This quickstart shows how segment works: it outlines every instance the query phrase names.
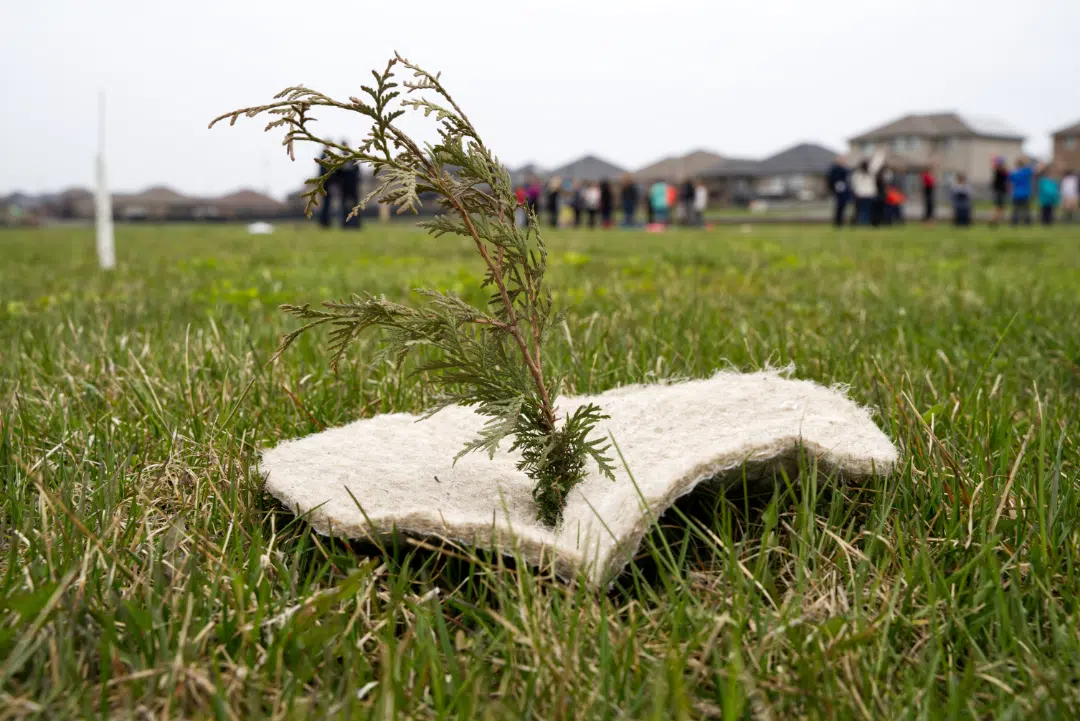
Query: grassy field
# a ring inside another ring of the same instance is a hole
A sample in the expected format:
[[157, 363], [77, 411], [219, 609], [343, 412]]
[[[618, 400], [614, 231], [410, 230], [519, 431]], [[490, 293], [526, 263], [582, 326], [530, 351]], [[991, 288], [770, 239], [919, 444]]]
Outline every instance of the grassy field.
[[403, 538], [382, 549], [319, 538], [263, 493], [253, 464], [259, 447], [384, 411], [419, 411], [427, 402], [403, 368], [365, 365], [375, 347], [358, 346], [336, 378], [324, 365], [325, 334], [303, 340], [275, 366], [264, 367], [282, 330], [294, 327], [275, 307], [367, 290], [401, 298], [422, 282], [480, 300], [476, 264], [466, 245], [401, 227], [371, 227], [360, 235], [284, 228], [271, 237], [250, 237], [231, 227], [120, 227], [118, 272], [105, 276], [94, 268], [91, 229], [0, 231], [0, 717], [419, 718], [1074, 718], [1080, 715], [1080, 412], [1080, 233], [1066, 229], [845, 231], [780, 227], [652, 234], [611, 232], [553, 233], [551, 283], [559, 302], [575, 305], [550, 353], [581, 393], [666, 377], [701, 377], [727, 366], [748, 370], [794, 363], [798, 377], [846, 385], [904, 450], [903, 468], [887, 481], [842, 489], [808, 477], [768, 497], [693, 498], [664, 518], [630, 568], [606, 594], [554, 581], [548, 573], [469, 550]]

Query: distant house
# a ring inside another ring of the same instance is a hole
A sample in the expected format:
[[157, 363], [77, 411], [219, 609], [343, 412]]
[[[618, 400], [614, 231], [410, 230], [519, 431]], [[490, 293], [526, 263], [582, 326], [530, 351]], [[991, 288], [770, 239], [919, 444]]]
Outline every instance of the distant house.
[[758, 195], [768, 198], [793, 198], [808, 200], [824, 197], [828, 192], [826, 177], [829, 168], [839, 154], [835, 151], [815, 143], [800, 143], [777, 153], [762, 161], [759, 168], [756, 189]]
[[509, 172], [512, 186], [524, 185], [532, 181], [541, 182], [545, 181], [550, 176], [549, 172], [533, 163], [529, 163]]
[[145, 220], [154, 221], [177, 220], [190, 220], [205, 217], [213, 217], [212, 204], [200, 199], [186, 196], [165, 186], [155, 186], [139, 193], [129, 194], [114, 194], [113, 199], [114, 217], [123, 220]]
[[1058, 166], [1059, 170], [1065, 170], [1080, 171], [1080, 121], [1052, 134], [1053, 142], [1053, 162]]
[[248, 189], [244, 189], [207, 202], [212, 204], [217, 212], [216, 216], [224, 220], [264, 220], [276, 218], [286, 214], [287, 208], [285, 204], [264, 194]]
[[978, 188], [988, 188], [992, 178], [992, 160], [999, 155], [1009, 162], [1022, 155], [1024, 135], [998, 119], [948, 113], [910, 114], [851, 138], [849, 142], [853, 162], [883, 150], [890, 165], [906, 177], [909, 192], [914, 190], [918, 175], [928, 168], [934, 167], [943, 181], [950, 184], [960, 172], [966, 174], [969, 183]]
[[696, 178], [703, 172], [721, 165], [727, 159], [721, 155], [707, 150], [696, 150], [681, 156], [673, 156], [662, 159], [637, 170], [634, 174], [635, 180], [646, 183], [659, 181], [676, 182]]
[[49, 205], [48, 211], [52, 217], [68, 220], [88, 220], [93, 219], [95, 212], [95, 202], [93, 193], [89, 190], [84, 188], [71, 188], [60, 193]]
[[742, 204], [754, 198], [811, 200], [823, 197], [827, 194], [825, 177], [829, 167], [837, 155], [836, 151], [814, 143], [800, 143], [761, 160], [741, 159], [730, 159], [701, 173], [701, 178], [710, 191], [710, 199], [716, 202]]
[[624, 168], [592, 155], [587, 155], [552, 171], [550, 176], [556, 176], [560, 178], [588, 182], [597, 182], [603, 180], [615, 181], [627, 172]]

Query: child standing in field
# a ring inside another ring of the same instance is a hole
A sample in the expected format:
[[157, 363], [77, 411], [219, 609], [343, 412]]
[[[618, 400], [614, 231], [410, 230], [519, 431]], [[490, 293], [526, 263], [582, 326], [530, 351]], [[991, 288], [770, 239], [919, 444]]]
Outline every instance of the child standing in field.
[[649, 191], [649, 200], [654, 222], [664, 225], [667, 225], [668, 201], [668, 185], [663, 181], [657, 181], [651, 187]]
[[694, 224], [698, 227], [705, 227], [705, 222], [704, 216], [708, 203], [708, 190], [702, 181], [698, 180], [694, 187], [693, 209], [694, 217]]
[[972, 191], [965, 174], [961, 173], [957, 177], [957, 181], [953, 186], [951, 190], [951, 198], [954, 215], [954, 225], [961, 227], [967, 227], [971, 225], [972, 219]]
[[994, 208], [990, 226], [995, 226], [1003, 221], [1009, 182], [1009, 173], [1004, 160], [1001, 156], [995, 156], [993, 163], [992, 188]]
[[1080, 202], [1080, 177], [1075, 170], [1068, 170], [1062, 179], [1061, 184], [1061, 192], [1063, 216], [1064, 223], [1072, 223]]
[[1044, 225], [1053, 225], [1056, 208], [1061, 201], [1060, 187], [1051, 167], [1046, 167], [1039, 176], [1038, 183], [1038, 198], [1041, 210], [1041, 220]]
[[1015, 168], [1009, 177], [1012, 193], [1012, 225], [1016, 226], [1022, 224], [1031, 225], [1032, 221], [1030, 205], [1034, 182], [1034, 172], [1024, 157], [1017, 159]]
[[890, 184], [887, 189], [885, 197], [886, 203], [886, 225], [902, 225], [904, 222], [904, 216], [903, 207], [907, 197], [902, 193], [896, 185]]

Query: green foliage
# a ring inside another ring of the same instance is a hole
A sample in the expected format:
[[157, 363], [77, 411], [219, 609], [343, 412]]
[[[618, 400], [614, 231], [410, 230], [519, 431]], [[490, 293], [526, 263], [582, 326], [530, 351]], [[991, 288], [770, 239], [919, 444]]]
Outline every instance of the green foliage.
[[[506, 169], [483, 143], [472, 124], [444, 88], [439, 78], [395, 55], [382, 73], [373, 71], [375, 86], [362, 86], [366, 101], [353, 97], [345, 104], [302, 86], [285, 89], [272, 104], [236, 110], [212, 121], [268, 114], [276, 117], [265, 129], [287, 128], [284, 144], [292, 158], [296, 141], [317, 143], [328, 150], [320, 162], [327, 172], [309, 181], [307, 213], [326, 195], [326, 180], [345, 164], [356, 162], [372, 165], [378, 186], [351, 212], [356, 213], [373, 199], [398, 208], [398, 213], [417, 210], [420, 193], [434, 193], [444, 213], [420, 224], [437, 237], [451, 233], [471, 239], [485, 267], [483, 286], [492, 292], [483, 311], [450, 294], [419, 288], [427, 303], [419, 309], [371, 295], [353, 295], [349, 302], [324, 302], [325, 310], [285, 304], [282, 308], [308, 323], [283, 337], [277, 356], [312, 327], [331, 324], [331, 364], [335, 367], [351, 343], [368, 327], [384, 330], [385, 346], [378, 358], [402, 362], [414, 350], [435, 349], [414, 371], [435, 383], [441, 393], [431, 414], [453, 403], [469, 406], [488, 419], [477, 438], [466, 444], [459, 456], [481, 450], [493, 457], [501, 442], [512, 436], [511, 450], [522, 452], [518, 467], [533, 480], [538, 519], [554, 527], [560, 520], [568, 492], [585, 477], [590, 458], [608, 478], [614, 478], [607, 442], [588, 439], [598, 423], [606, 417], [596, 405], [581, 407], [559, 424], [554, 401], [564, 384], [545, 367], [543, 349], [548, 330], [559, 318], [553, 311], [551, 294], [543, 285], [548, 256], [535, 215], [529, 212], [527, 228], [519, 228], [515, 222], [517, 203]], [[358, 148], [348, 148], [309, 131], [314, 106], [351, 111], [372, 120], [372, 129]], [[393, 123], [409, 109], [437, 119], [439, 141], [422, 147]], [[412, 79], [399, 83], [394, 80], [397, 65], [411, 71]], [[400, 100], [402, 86], [409, 97]]]

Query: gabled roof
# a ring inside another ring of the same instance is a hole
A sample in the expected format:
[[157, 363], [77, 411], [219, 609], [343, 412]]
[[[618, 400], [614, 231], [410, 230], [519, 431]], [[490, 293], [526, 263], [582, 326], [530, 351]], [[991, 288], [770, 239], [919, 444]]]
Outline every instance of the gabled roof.
[[743, 177], [756, 175], [762, 161], [756, 159], [738, 158], [727, 158], [721, 163], [700, 173], [700, 177]]
[[1023, 134], [999, 119], [981, 116], [964, 115], [953, 112], [925, 114], [910, 114], [851, 138], [850, 142], [862, 142], [888, 140], [898, 136], [942, 137], [955, 136], [971, 136], [1015, 140], [1024, 140]]
[[1062, 136], [1071, 136], [1080, 135], [1080, 121], [1052, 133], [1053, 137]]
[[659, 179], [668, 180], [679, 180], [696, 176], [720, 164], [726, 160], [724, 156], [710, 151], [702, 150], [696, 150], [681, 156], [672, 156], [659, 160], [636, 171], [634, 175], [637, 180], [646, 181]]
[[124, 194], [116, 194], [113, 198], [129, 202], [157, 203], [166, 205], [198, 203], [197, 199], [188, 197], [170, 188], [163, 186], [154, 186], [138, 193]]
[[758, 170], [760, 175], [820, 174], [824, 174], [837, 157], [837, 152], [820, 145], [812, 143], [800, 143], [777, 153], [761, 162]]
[[509, 171], [511, 182], [514, 185], [520, 185], [528, 182], [530, 178], [535, 178], [539, 180], [545, 180], [549, 175], [549, 173], [534, 163], [528, 163], [516, 169]]
[[209, 203], [219, 206], [230, 208], [254, 210], [279, 210], [283, 204], [277, 200], [264, 194], [248, 189], [243, 189], [218, 198], [208, 200]]
[[575, 180], [588, 181], [613, 180], [626, 173], [623, 168], [593, 155], [586, 155], [581, 158], [552, 171], [551, 175]]

